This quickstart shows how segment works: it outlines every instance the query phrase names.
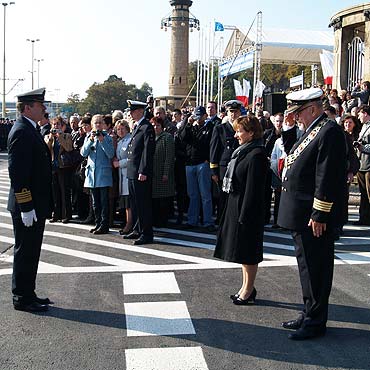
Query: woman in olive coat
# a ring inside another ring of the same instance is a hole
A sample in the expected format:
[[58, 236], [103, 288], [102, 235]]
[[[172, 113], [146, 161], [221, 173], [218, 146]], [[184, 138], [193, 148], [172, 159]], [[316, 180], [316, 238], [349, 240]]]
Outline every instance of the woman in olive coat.
[[234, 122], [235, 136], [238, 140], [240, 145], [233, 153], [223, 183], [223, 191], [228, 192], [226, 208], [222, 216], [217, 238], [216, 247], [214, 256], [229, 262], [242, 263], [242, 284], [237, 294], [229, 296], [237, 306], [255, 302], [256, 292], [254, 286], [258, 265], [263, 259], [264, 208], [264, 188], [269, 165], [262, 138], [263, 132], [261, 124], [254, 116], [241, 116]]

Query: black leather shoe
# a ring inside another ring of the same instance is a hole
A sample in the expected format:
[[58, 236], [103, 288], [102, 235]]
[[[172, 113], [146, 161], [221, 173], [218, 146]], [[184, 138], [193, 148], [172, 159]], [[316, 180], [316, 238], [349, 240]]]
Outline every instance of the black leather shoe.
[[233, 300], [235, 300], [239, 298], [239, 294], [232, 294], [234, 295], [230, 295], [230, 299]]
[[68, 224], [70, 220], [69, 218], [66, 218], [62, 220], [63, 225], [64, 224]]
[[245, 305], [254, 304], [257, 292], [255, 288], [253, 288], [253, 290], [249, 297], [248, 297], [245, 299], [240, 298], [240, 296], [234, 300], [233, 301], [234, 304], [237, 305]]
[[315, 338], [324, 336], [326, 332], [326, 327], [321, 328], [321, 327], [302, 327], [295, 332], [291, 334], [289, 334], [288, 338], [292, 340], [303, 340]]
[[92, 225], [93, 225], [95, 220], [92, 218], [86, 218], [85, 220], [81, 221], [81, 224]]
[[55, 303], [48, 298], [41, 298], [36, 296], [35, 298], [35, 302], [40, 304], [43, 305], [48, 305], [53, 304]]
[[299, 318], [297, 319], [284, 322], [281, 323], [281, 326], [286, 329], [296, 330], [300, 328], [302, 324], [303, 320]]
[[14, 303], [14, 309], [16, 310], [28, 312], [44, 312], [48, 310], [48, 305], [44, 305], [35, 301], [33, 302], [28, 304], [24, 304]]
[[95, 228], [90, 229], [89, 233], [90, 231], [90, 233], [94, 233], [95, 231], [99, 229], [99, 227], [97, 226], [93, 227]]
[[123, 239], [136, 239], [140, 238], [140, 234], [139, 234], [135, 231], [132, 232], [128, 234], [123, 236]]
[[131, 233], [133, 231], [131, 230], [127, 230], [127, 231], [123, 229], [121, 229], [120, 231], [119, 229], [119, 234], [122, 235], [127, 235]]
[[109, 233], [109, 228], [103, 228], [101, 227], [99, 228], [93, 232], [94, 235], [98, 235], [107, 234]]
[[153, 243], [153, 238], [141, 236], [141, 237], [138, 238], [140, 239], [135, 240], [133, 244], [136, 245], [140, 245], [149, 244]]

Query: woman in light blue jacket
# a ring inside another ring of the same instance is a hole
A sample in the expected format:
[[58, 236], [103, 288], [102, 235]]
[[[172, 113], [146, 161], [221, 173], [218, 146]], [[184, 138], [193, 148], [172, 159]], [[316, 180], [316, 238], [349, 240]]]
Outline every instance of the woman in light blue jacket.
[[96, 226], [89, 232], [96, 234], [105, 234], [109, 232], [109, 189], [112, 185], [112, 169], [111, 160], [114, 155], [113, 139], [107, 133], [106, 128], [107, 128], [102, 115], [94, 115], [92, 118], [92, 132], [87, 136], [81, 149], [81, 155], [88, 158], [85, 173], [85, 178], [84, 187], [91, 189], [92, 195]]
[[130, 129], [129, 124], [126, 120], [122, 119], [116, 122], [115, 129], [119, 139], [117, 146], [115, 159], [113, 161], [113, 167], [118, 168], [119, 170], [119, 209], [125, 209], [126, 215], [126, 224], [124, 228], [120, 232], [121, 235], [126, 235], [132, 231], [132, 218], [131, 207], [129, 198], [129, 194], [127, 173], [127, 169], [128, 145], [131, 139]]

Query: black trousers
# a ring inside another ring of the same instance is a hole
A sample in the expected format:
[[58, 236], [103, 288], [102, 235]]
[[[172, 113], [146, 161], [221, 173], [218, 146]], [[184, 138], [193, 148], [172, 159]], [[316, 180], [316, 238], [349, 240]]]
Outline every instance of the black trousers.
[[131, 206], [133, 222], [134, 226], [133, 229], [139, 233], [139, 234], [149, 238], [153, 238], [152, 217], [152, 182], [150, 178], [145, 181], [141, 181], [134, 179], [128, 179], [129, 191], [130, 199], [132, 207]]
[[334, 262], [334, 236], [333, 231], [330, 227], [321, 237], [314, 237], [311, 228], [307, 227], [304, 231], [293, 231], [292, 233], [302, 289], [304, 305], [304, 317], [303, 326], [310, 326], [325, 327], [327, 322], [329, 297], [332, 285]]
[[366, 172], [360, 171], [357, 174], [358, 183], [360, 192], [361, 194], [360, 201], [359, 218], [361, 222], [365, 224], [370, 225], [370, 172]]
[[153, 218], [153, 225], [156, 227], [166, 227], [169, 218], [173, 197], [165, 197], [161, 198], [152, 198]]
[[72, 168], [58, 168], [53, 170], [52, 179], [52, 187], [54, 203], [54, 207], [53, 218], [58, 220], [67, 218], [68, 219], [72, 219], [72, 204], [71, 200], [72, 178]]
[[35, 296], [36, 279], [45, 225], [45, 219], [40, 219], [30, 227], [25, 227], [19, 215], [12, 214], [12, 218], [15, 238], [12, 284], [13, 301], [18, 303], [25, 304], [31, 303]]

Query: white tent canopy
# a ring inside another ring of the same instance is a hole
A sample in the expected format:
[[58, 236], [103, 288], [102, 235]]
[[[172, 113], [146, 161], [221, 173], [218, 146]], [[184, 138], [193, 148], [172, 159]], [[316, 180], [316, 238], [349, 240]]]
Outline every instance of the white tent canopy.
[[[272, 29], [264, 28], [262, 32], [262, 45], [261, 62], [264, 64], [290, 64], [311, 65], [320, 63], [320, 54], [323, 50], [333, 51], [334, 39], [333, 31], [300, 30], [282, 29]], [[256, 30], [251, 30], [246, 39], [245, 36], [248, 31], [247, 29], [239, 28], [234, 30], [229, 40], [224, 53], [224, 58], [232, 58], [239, 50], [243, 52], [253, 49], [256, 38]]]

